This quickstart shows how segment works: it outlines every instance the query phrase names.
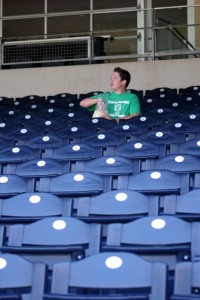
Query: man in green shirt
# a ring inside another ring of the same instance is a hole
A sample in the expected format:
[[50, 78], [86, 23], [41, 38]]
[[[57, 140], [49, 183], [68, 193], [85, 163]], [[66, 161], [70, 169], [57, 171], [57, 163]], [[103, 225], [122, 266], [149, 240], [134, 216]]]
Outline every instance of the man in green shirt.
[[137, 95], [127, 92], [126, 90], [130, 82], [131, 77], [129, 72], [121, 68], [117, 67], [114, 71], [111, 77], [110, 85], [113, 92], [102, 93], [94, 96], [90, 98], [83, 99], [80, 103], [81, 107], [85, 107], [94, 112], [93, 117], [102, 117], [108, 119], [115, 119], [117, 122], [122, 119], [129, 119], [136, 116], [140, 115], [141, 112], [140, 107], [140, 103]]

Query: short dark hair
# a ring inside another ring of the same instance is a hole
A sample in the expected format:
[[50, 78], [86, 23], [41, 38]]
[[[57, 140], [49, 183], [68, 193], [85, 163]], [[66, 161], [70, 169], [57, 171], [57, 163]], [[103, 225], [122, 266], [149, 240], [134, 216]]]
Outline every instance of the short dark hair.
[[119, 75], [121, 79], [122, 80], [126, 80], [126, 88], [127, 88], [130, 82], [131, 78], [131, 77], [130, 73], [126, 70], [119, 67], [117, 67], [114, 69], [114, 73], [115, 72], [119, 73]]

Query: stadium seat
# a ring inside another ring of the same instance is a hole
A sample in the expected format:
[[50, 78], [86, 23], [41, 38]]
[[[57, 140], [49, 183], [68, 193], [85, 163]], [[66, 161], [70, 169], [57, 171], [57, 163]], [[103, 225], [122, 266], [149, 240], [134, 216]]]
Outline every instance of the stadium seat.
[[89, 118], [80, 122], [72, 122], [73, 126], [79, 125], [77, 126], [82, 126], [87, 129], [90, 128], [95, 128], [96, 132], [100, 132], [103, 131], [108, 130], [117, 124], [115, 120], [110, 120], [103, 118]]
[[120, 136], [113, 133], [106, 132], [104, 133], [96, 133], [85, 137], [81, 137], [80, 142], [82, 143], [86, 143], [90, 145], [97, 146], [114, 146], [119, 145], [125, 142], [126, 141], [125, 136]]
[[61, 161], [73, 161], [84, 160], [88, 160], [102, 156], [102, 151], [103, 153], [102, 147], [96, 147], [86, 144], [80, 143], [76, 143], [78, 144], [70, 144], [55, 148], [49, 148], [44, 150], [42, 157], [45, 158], [52, 158]]
[[27, 145], [30, 147], [35, 148], [46, 149], [44, 148], [60, 147], [64, 145], [69, 143], [69, 139], [65, 138], [58, 137], [56, 134], [40, 134], [32, 138], [26, 139], [20, 139], [17, 143], [17, 145]]
[[131, 159], [133, 160], [120, 156], [113, 156], [109, 157], [103, 156], [104, 157], [95, 158], [88, 161], [89, 160], [83, 161], [77, 161], [74, 167], [74, 172], [78, 172], [82, 171], [96, 173], [94, 174], [107, 175], [122, 175], [136, 173], [140, 171], [140, 163], [138, 159]]
[[173, 154], [169, 155], [166, 155], [165, 157], [153, 159], [147, 159], [146, 164], [146, 169], [158, 169], [163, 170], [161, 169], [169, 170], [174, 172], [183, 173], [187, 173], [191, 174], [200, 172], [200, 157], [189, 154]]
[[7, 174], [14, 174], [19, 175], [25, 177], [48, 177], [60, 175], [64, 173], [66, 173], [70, 171], [70, 163], [68, 162], [63, 163], [53, 159], [48, 158], [46, 159], [34, 159], [23, 162], [17, 163], [16, 164], [12, 163], [7, 165]]
[[[0, 251], [5, 253], [11, 252], [11, 253], [27, 255], [31, 254], [39, 260], [43, 258], [39, 255], [50, 255], [50, 261], [54, 257], [50, 254], [61, 255], [69, 254], [73, 259], [78, 259], [79, 254], [83, 257], [99, 253], [101, 236], [101, 225], [97, 223], [91, 223], [89, 224], [75, 218], [69, 217], [47, 217], [40, 220], [27, 224], [12, 224], [7, 227], [1, 224], [1, 242]], [[3, 235], [7, 236], [6, 240]]]
[[[24, 140], [34, 138], [41, 134], [42, 134], [42, 128], [40, 131], [33, 127], [27, 126], [25, 127], [15, 126], [19, 128], [16, 128], [11, 130], [7, 133], [6, 134], [7, 138], [15, 140]], [[45, 129], [44, 132], [43, 130], [44, 134], [45, 134]]]
[[170, 147], [170, 153], [173, 154], [188, 154], [198, 156], [200, 155], [200, 139], [198, 138], [196, 139], [192, 139], [188, 140], [183, 143], [172, 143]]
[[32, 192], [33, 188], [34, 188], [33, 185], [32, 180], [30, 181], [28, 181], [24, 178], [20, 176], [11, 174], [7, 174], [9, 175], [1, 175], [0, 178], [0, 197], [10, 197], [21, 193], [28, 192]]
[[119, 121], [119, 124], [117, 124], [111, 128], [110, 128], [108, 132], [120, 135], [130, 135], [135, 133], [136, 134], [143, 134], [149, 131], [149, 127], [147, 125], [143, 123], [139, 124], [121, 124]]
[[136, 191], [147, 194], [169, 194], [173, 193], [177, 194], [181, 194], [189, 191], [189, 178], [188, 174], [179, 174], [172, 171], [167, 170], [163, 169], [163, 170], [156, 169], [152, 170], [148, 170], [140, 172], [141, 173], [125, 176], [118, 176], [118, 180], [117, 187], [119, 189], [128, 189]]
[[0, 149], [6, 147], [8, 147], [14, 145], [14, 141], [12, 139], [8, 139], [0, 137]]
[[115, 190], [108, 192], [103, 193], [97, 196], [87, 197], [80, 197], [77, 201], [77, 213], [76, 215], [79, 219], [91, 222], [95, 221], [96, 222], [104, 223], [119, 222], [125, 222], [133, 220], [142, 217], [146, 215], [158, 215], [159, 200], [158, 196], [145, 195], [134, 191], [120, 189], [122, 190]]
[[191, 94], [200, 92], [200, 86], [198, 85], [192, 85], [184, 88], [180, 88], [179, 90], [179, 94], [188, 94], [192, 95]]
[[157, 158], [165, 156], [166, 152], [166, 145], [164, 144], [156, 144], [152, 142], [145, 141], [145, 140], [141, 142], [137, 142], [131, 141], [115, 147], [114, 155], [130, 158], [146, 159], [147, 158]]
[[39, 192], [48, 192], [52, 193], [56, 195], [71, 196], [97, 195], [103, 192], [103, 191], [111, 189], [111, 183], [107, 175], [104, 179], [102, 176], [93, 173], [87, 172], [82, 172], [78, 173], [74, 172], [70, 172], [72, 173], [65, 174], [50, 178], [40, 178], [40, 184], [38, 188]]
[[197, 262], [181, 262], [177, 263], [175, 267], [174, 286], [173, 292], [170, 298], [170, 300], [195, 300], [199, 299], [200, 289], [200, 285], [199, 281], [200, 275], [200, 263], [199, 261]]
[[0, 205], [1, 209], [0, 214], [0, 222], [3, 223], [16, 223], [14, 222], [20, 223], [20, 222], [24, 223], [28, 223], [47, 217], [55, 216], [60, 217], [71, 216], [72, 204], [72, 199], [65, 197], [58, 197], [49, 193], [38, 193], [22, 193], [18, 195], [6, 199], [0, 199]]
[[1, 163], [14, 162], [21, 162], [33, 159], [38, 158], [40, 157], [40, 153], [39, 149], [34, 149], [30, 147], [23, 145], [19, 146], [21, 147], [10, 146], [0, 149], [0, 161]]
[[162, 207], [164, 216], [165, 215], [173, 215], [180, 218], [191, 221], [200, 220], [200, 203], [199, 199], [200, 195], [200, 189], [193, 189], [186, 193], [181, 195], [167, 195], [163, 197], [163, 207]]
[[46, 281], [47, 281], [46, 276], [46, 265], [39, 262], [33, 263], [25, 259], [21, 256], [13, 254], [2, 254], [1, 252], [0, 257], [0, 299], [3, 300], [9, 299], [12, 300], [22, 299], [20, 300], [34, 300], [32, 299], [42, 300], [45, 289]]
[[63, 299], [86, 300], [101, 300], [105, 299], [114, 300], [122, 300], [135, 299], [145, 300], [149, 299], [154, 300], [166, 300], [166, 265], [159, 262], [149, 262], [136, 255], [128, 253], [114, 252], [102, 253], [91, 256], [77, 262], [66, 262], [53, 265], [53, 270], [51, 292], [44, 295], [44, 300], [59, 300]]
[[142, 141], [149, 141], [153, 142], [157, 144], [164, 144], [169, 145], [172, 143], [178, 143], [185, 142], [186, 140], [186, 136], [184, 130], [180, 133], [173, 131], [173, 126], [172, 128], [168, 128], [168, 130], [162, 128], [156, 131], [150, 131], [147, 133], [139, 135], [133, 136], [133, 140]]
[[193, 261], [199, 257], [200, 253], [200, 243], [199, 238], [200, 226], [200, 222], [188, 222], [177, 217], [171, 216], [147, 216], [127, 223], [116, 223], [108, 224], [105, 242], [101, 247], [102, 251], [126, 251], [139, 254], [147, 258], [158, 261], [162, 259], [169, 265], [169, 268], [173, 270], [174, 266], [171, 265], [173, 256], [175, 262], [188, 260]]
[[149, 89], [145, 90], [145, 95], [148, 96], [158, 96], [162, 98], [162, 95], [166, 96], [167, 95], [177, 95], [178, 92], [176, 88], [162, 87], [158, 87], [160, 88]]
[[71, 125], [73, 126], [66, 126], [58, 130], [56, 130], [56, 134], [60, 137], [69, 138], [76, 138], [80, 139], [80, 138], [85, 136], [89, 136], [96, 133], [96, 128], [94, 127], [83, 127], [81, 124], [77, 126]]

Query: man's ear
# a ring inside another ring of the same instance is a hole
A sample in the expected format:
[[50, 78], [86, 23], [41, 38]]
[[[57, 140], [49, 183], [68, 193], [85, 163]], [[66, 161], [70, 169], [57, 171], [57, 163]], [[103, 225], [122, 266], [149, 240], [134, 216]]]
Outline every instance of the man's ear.
[[125, 85], [126, 85], [126, 80], [122, 80], [122, 84]]

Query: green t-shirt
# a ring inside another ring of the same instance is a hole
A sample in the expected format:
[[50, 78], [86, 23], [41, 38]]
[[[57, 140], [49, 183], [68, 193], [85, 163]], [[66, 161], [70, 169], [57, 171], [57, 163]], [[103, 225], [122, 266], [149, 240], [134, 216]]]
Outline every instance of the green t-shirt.
[[[141, 114], [140, 103], [138, 98], [137, 95], [133, 94], [129, 92], [126, 92], [122, 94], [118, 94], [113, 92], [108, 92], [106, 93], [102, 93], [94, 96], [91, 98], [102, 98], [106, 106], [107, 111], [108, 115], [112, 117], [113, 118], [119, 118], [123, 117], [128, 116], [135, 113], [137, 114]], [[93, 111], [96, 109], [96, 105], [92, 105], [94, 106], [89, 107], [89, 110]]]

